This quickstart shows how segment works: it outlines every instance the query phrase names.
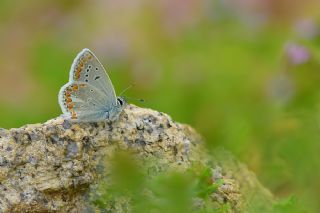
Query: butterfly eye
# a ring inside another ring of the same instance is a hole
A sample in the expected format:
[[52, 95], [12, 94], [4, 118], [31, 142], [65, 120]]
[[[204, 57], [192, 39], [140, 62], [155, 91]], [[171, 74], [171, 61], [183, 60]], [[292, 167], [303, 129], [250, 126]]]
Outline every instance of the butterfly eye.
[[123, 101], [119, 98], [117, 99], [119, 104], [122, 106], [123, 105]]

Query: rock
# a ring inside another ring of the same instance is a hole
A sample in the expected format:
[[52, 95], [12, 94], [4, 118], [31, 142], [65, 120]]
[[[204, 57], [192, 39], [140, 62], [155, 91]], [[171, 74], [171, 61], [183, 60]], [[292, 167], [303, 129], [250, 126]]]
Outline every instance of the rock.
[[[213, 160], [215, 166], [212, 167], [212, 183], [223, 179], [223, 183], [212, 196], [212, 201], [219, 203], [230, 202], [232, 211], [236, 212], [250, 208], [251, 202], [256, 202], [255, 197], [259, 196], [259, 200], [263, 200], [262, 205], [267, 206], [272, 204], [273, 198], [269, 191], [264, 188], [257, 180], [255, 176], [242, 164], [237, 161], [225, 151], [220, 151], [209, 155], [205, 149], [201, 138], [191, 127], [174, 122], [168, 115], [148, 109], [140, 108], [133, 105], [128, 105], [121, 114], [118, 120], [113, 123], [73, 123], [61, 117], [50, 120], [43, 124], [27, 125], [17, 129], [0, 129], [0, 212], [90, 212], [90, 207], [86, 200], [89, 188], [99, 180], [101, 169], [101, 160], [103, 156], [109, 156], [118, 150], [131, 150], [141, 159], [149, 160], [153, 159], [156, 163], [149, 168], [160, 172], [172, 169], [183, 171], [195, 162], [205, 165]], [[198, 205], [201, 205], [201, 201], [197, 200]]]

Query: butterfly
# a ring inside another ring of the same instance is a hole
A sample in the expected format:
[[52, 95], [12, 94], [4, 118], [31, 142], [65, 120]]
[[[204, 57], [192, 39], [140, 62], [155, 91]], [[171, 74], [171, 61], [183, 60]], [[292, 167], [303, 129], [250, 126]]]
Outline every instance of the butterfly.
[[60, 89], [58, 101], [64, 115], [71, 119], [72, 121], [85, 122], [112, 121], [116, 120], [123, 109], [126, 103], [123, 97], [117, 97], [114, 88], [110, 79], [103, 66], [95, 55], [88, 49], [83, 49], [75, 58], [70, 71], [69, 82]]

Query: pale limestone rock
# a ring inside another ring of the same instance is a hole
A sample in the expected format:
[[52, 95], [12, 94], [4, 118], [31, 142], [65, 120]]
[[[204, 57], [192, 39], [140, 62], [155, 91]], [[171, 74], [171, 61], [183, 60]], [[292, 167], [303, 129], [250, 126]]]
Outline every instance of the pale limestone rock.
[[[139, 158], [155, 163], [149, 168], [156, 171], [165, 171], [171, 169], [183, 171], [190, 166], [193, 161], [205, 165], [209, 160], [209, 156], [204, 150], [201, 138], [191, 127], [174, 122], [168, 115], [148, 109], [140, 108], [133, 105], [128, 105], [121, 114], [118, 120], [113, 123], [72, 123], [60, 117], [50, 120], [43, 124], [27, 125], [17, 129], [0, 129], [0, 212], [88, 212], [88, 206], [86, 199], [89, 186], [95, 183], [99, 178], [99, 165], [103, 156], [109, 156], [118, 149], [131, 150], [136, 153]], [[228, 202], [232, 204], [232, 210], [236, 212], [249, 207], [253, 196], [258, 194], [267, 203], [272, 203], [273, 197], [242, 164], [230, 159], [230, 155], [225, 159], [217, 154], [217, 157], [213, 156], [215, 167], [211, 169], [213, 182], [223, 178], [224, 183], [212, 196], [213, 200], [219, 203]]]

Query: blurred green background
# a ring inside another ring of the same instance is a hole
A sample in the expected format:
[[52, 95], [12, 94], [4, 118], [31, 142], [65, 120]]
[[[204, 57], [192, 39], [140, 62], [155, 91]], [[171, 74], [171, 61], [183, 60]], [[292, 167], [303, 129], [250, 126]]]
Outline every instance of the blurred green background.
[[320, 61], [320, 2], [316, 0], [295, 1], [291, 0], [160, 0], [156, 1], [138, 0], [93, 0], [89, 1], [37, 0], [32, 1], [0, 0], [0, 42], [2, 50], [0, 54], [0, 126], [4, 128], [18, 127], [25, 124], [43, 122], [61, 114], [57, 99], [58, 89], [67, 82], [71, 63], [78, 52], [85, 47], [90, 48], [99, 58], [106, 67], [118, 93], [132, 83], [137, 84], [125, 95], [145, 99], [146, 103], [135, 103], [142, 107], [147, 107], [168, 113], [176, 120], [194, 126], [206, 139], [210, 148], [222, 146], [231, 151], [253, 171], [257, 174], [259, 180], [280, 198], [295, 195], [303, 207], [310, 212], [320, 211]]

